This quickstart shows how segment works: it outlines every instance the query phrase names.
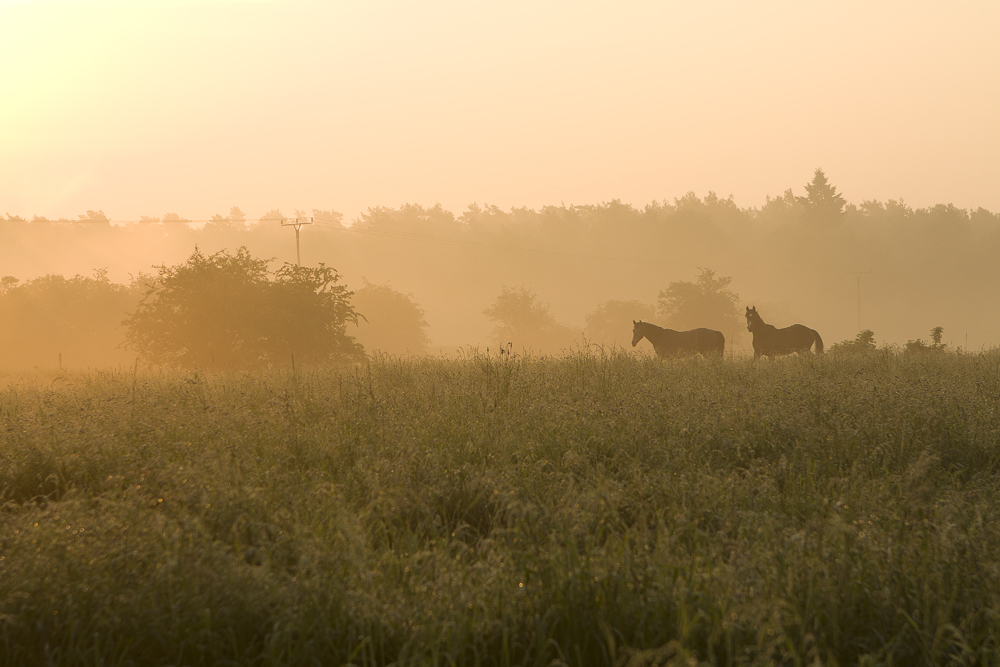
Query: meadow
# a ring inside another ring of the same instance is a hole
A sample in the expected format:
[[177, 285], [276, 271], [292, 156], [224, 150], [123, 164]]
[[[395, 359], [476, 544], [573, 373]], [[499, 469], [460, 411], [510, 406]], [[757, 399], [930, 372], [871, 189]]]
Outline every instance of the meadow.
[[377, 358], [359, 365], [239, 374], [168, 374], [126, 369], [32, 380], [0, 375], [0, 665], [615, 665], [1000, 664], [1000, 351], [971, 354], [804, 355], [775, 359], [655, 359], [613, 351], [579, 352], [556, 358], [472, 351], [457, 359]]

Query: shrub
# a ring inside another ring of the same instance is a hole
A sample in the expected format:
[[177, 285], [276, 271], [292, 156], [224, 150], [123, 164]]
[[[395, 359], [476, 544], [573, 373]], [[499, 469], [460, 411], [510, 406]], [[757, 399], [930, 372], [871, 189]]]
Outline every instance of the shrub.
[[904, 347], [904, 351], [909, 354], [944, 353], [947, 349], [947, 345], [941, 342], [943, 335], [943, 327], [938, 326], [931, 329], [931, 338], [933, 342], [929, 345], [920, 339], [913, 340], [909, 340]]
[[110, 283], [105, 271], [97, 271], [92, 279], [78, 275], [71, 278], [55, 275], [48, 275], [21, 283], [11, 275], [0, 279], [0, 329], [0, 364], [14, 368], [71, 366], [76, 368], [128, 364], [133, 359], [120, 347], [125, 338], [121, 323], [129, 310], [133, 309], [140, 299], [141, 288], [137, 281], [127, 286]]
[[346, 322], [357, 322], [357, 314], [349, 301], [353, 293], [337, 283], [340, 275], [330, 267], [307, 268], [286, 264], [271, 276], [265, 260], [252, 257], [245, 247], [232, 256], [224, 250], [206, 257], [197, 248], [186, 263], [172, 267], [162, 266], [135, 312], [126, 321], [128, 347], [153, 364], [183, 368], [256, 368], [292, 362], [296, 359], [310, 364], [359, 357], [364, 350], [346, 331]]
[[856, 354], [860, 353], [864, 354], [868, 353], [875, 352], [877, 348], [874, 339], [874, 334], [872, 330], [867, 329], [860, 332], [854, 340], [848, 340], [842, 341], [831, 346], [829, 352], [834, 354], [841, 353], [852, 353]]
[[428, 325], [422, 308], [414, 302], [411, 295], [404, 294], [386, 285], [375, 285], [366, 280], [365, 285], [354, 294], [353, 303], [362, 319], [358, 324], [357, 338], [369, 352], [376, 350], [390, 354], [425, 354], [430, 342], [426, 332]]

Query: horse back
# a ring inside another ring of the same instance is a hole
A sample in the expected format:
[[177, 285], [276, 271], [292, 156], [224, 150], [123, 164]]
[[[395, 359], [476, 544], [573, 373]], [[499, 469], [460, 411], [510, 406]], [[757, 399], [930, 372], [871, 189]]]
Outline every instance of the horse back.
[[823, 342], [818, 332], [804, 325], [796, 324], [787, 328], [794, 331], [796, 349], [809, 350], [815, 343], [816, 353], [819, 354], [823, 352]]
[[779, 329], [770, 325], [764, 325], [754, 331], [753, 344], [756, 356], [809, 351], [815, 343], [817, 355], [823, 352], [823, 342], [817, 331], [800, 324], [795, 324], [785, 328]]
[[690, 333], [697, 333], [698, 351], [704, 354], [724, 354], [725, 341], [725, 337], [722, 332], [705, 328], [699, 328], [691, 331]]
[[687, 331], [677, 331], [669, 329], [662, 329], [658, 340], [654, 341], [654, 348], [659, 356], [669, 356], [679, 354], [724, 354], [725, 338], [721, 332], [704, 328], [699, 328]]

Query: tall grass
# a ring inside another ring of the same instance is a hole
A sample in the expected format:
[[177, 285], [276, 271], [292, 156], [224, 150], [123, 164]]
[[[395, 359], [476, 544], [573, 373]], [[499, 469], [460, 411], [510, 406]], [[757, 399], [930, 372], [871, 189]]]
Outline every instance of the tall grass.
[[459, 360], [381, 358], [359, 366], [252, 374], [175, 376], [108, 371], [66, 379], [46, 388], [10, 380], [0, 404], [0, 665], [299, 665], [627, 665], [680, 664], [997, 664], [1000, 650], [1000, 354], [789, 358], [764, 361], [691, 359], [667, 361], [610, 353], [533, 358], [472, 353]]

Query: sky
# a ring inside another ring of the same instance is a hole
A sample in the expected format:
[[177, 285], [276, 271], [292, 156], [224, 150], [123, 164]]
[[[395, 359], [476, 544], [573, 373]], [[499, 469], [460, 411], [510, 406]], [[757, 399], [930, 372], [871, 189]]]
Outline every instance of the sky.
[[709, 190], [751, 208], [791, 188], [799, 195], [819, 166], [849, 202], [901, 199], [914, 208], [942, 203], [1000, 211], [1000, 2], [646, 2], [256, 1], [0, 1], [0, 92], [0, 214], [73, 218], [91, 208], [121, 221], [171, 213], [199, 220], [238, 206], [252, 219], [272, 210], [336, 209], [352, 220], [371, 207], [438, 203], [457, 214], [473, 203], [511, 207], [599, 203], [615, 199], [637, 206]]

